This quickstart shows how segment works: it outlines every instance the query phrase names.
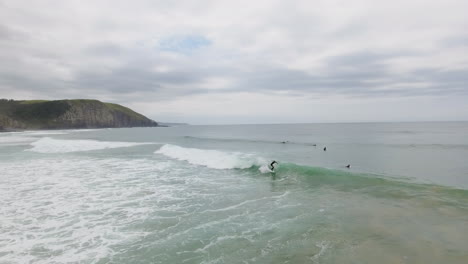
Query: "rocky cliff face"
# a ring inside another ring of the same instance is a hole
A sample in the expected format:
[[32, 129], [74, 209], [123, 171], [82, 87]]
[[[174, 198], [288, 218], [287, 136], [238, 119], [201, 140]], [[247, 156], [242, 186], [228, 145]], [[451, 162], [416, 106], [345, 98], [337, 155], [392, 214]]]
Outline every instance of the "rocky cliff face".
[[26, 124], [23, 123], [19, 121], [13, 119], [9, 117], [4, 115], [0, 115], [0, 131], [4, 130], [17, 129], [26, 129]]
[[140, 114], [135, 112], [130, 109], [117, 104], [105, 103], [95, 100], [70, 100], [48, 101], [22, 101], [0, 100], [0, 130], [29, 129], [56, 129], [79, 128], [106, 128], [129, 127], [149, 127], [158, 126], [157, 122], [151, 120]]

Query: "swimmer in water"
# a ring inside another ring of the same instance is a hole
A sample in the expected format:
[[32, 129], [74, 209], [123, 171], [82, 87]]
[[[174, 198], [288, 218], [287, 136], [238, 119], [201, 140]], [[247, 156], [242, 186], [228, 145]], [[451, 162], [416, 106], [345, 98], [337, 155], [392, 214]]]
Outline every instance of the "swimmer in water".
[[350, 169], [350, 165], [349, 163], [346, 167], [346, 168]]
[[324, 147], [323, 151], [327, 151], [327, 149], [328, 148]]
[[270, 166], [269, 164], [270, 170], [274, 171], [275, 167], [274, 169], [274, 165], [275, 163], [278, 164], [278, 162], [275, 161], [271, 162]]

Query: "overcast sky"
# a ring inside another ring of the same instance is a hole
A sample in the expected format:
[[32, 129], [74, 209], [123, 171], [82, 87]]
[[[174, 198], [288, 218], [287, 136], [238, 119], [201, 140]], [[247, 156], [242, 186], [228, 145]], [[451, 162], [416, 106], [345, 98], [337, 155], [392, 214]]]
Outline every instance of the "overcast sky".
[[125, 105], [157, 121], [187, 122], [194, 124], [331, 122], [468, 120], [468, 0], [408, 0], [282, 1], [264, 0], [133, 1], [64, 1], [0, 0], [0, 98], [25, 99], [58, 99], [91, 98]]

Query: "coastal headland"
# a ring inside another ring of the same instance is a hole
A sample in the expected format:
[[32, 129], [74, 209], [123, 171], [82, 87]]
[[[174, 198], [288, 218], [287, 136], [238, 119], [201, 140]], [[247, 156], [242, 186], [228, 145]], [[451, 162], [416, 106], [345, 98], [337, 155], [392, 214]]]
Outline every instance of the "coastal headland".
[[69, 129], [92, 128], [108, 128], [131, 127], [154, 127], [159, 126], [158, 123], [128, 108], [118, 104], [108, 103], [97, 100], [84, 99], [62, 100], [55, 100], [51, 101], [45, 100], [14, 100], [0, 99], [0, 132], [9, 131], [51, 129]]

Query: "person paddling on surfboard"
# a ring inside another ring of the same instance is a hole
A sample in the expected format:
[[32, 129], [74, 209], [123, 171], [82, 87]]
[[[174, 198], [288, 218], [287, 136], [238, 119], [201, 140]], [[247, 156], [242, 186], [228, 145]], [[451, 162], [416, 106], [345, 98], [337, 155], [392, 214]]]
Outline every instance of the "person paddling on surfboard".
[[274, 161], [273, 160], [269, 166], [269, 169], [272, 171], [274, 171], [275, 167], [274, 169], [274, 164], [278, 164], [278, 162]]

